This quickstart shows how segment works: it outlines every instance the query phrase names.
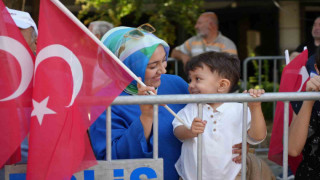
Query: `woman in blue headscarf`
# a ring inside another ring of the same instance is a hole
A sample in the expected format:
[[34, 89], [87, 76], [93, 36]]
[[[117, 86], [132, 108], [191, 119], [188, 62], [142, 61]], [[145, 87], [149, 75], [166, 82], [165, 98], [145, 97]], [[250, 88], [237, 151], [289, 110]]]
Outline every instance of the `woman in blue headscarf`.
[[[169, 52], [169, 48], [168, 44], [151, 33], [154, 29], [148, 25], [142, 25], [137, 28], [123, 27], [119, 27], [112, 29], [105, 34], [101, 41], [132, 71], [146, 84], [146, 87], [139, 86], [134, 80], [119, 96], [142, 95], [148, 95], [147, 91], [152, 91], [156, 94], [160, 95], [177, 94], [188, 94], [188, 84], [181, 78], [177, 76], [165, 74], [166, 72], [167, 60]], [[153, 137], [152, 133], [153, 113], [153, 105], [116, 105], [112, 107], [112, 159], [152, 158], [153, 152]], [[159, 157], [164, 159], [164, 179], [180, 179], [174, 166], [180, 155], [181, 149], [181, 142], [174, 136], [173, 131], [172, 122], [174, 118], [164, 107], [159, 106], [158, 116], [159, 124]], [[90, 128], [90, 135], [93, 148], [98, 161], [106, 159], [106, 113], [104, 112], [95, 122]], [[186, 105], [180, 104], [169, 104], [168, 106], [176, 113]], [[241, 155], [234, 158], [237, 163], [241, 162]], [[241, 152], [241, 149], [236, 149], [233, 153], [237, 154]], [[241, 143], [236, 146], [241, 148]], [[141, 26], [147, 26], [142, 29]]]
[[[165, 74], [166, 72], [167, 60], [169, 52], [169, 48], [168, 44], [151, 33], [146, 32], [140, 28], [118, 27], [111, 30], [102, 38], [102, 42], [132, 71], [145, 83], [147, 87], [138, 87], [135, 80], [121, 93], [121, 96], [140, 95], [145, 95], [148, 90], [160, 95], [169, 94], [188, 94], [188, 84], [181, 78], [177, 76]], [[153, 142], [152, 133], [153, 105], [122, 105], [120, 106], [112, 106], [112, 159], [119, 159], [144, 158], [152, 158], [153, 152], [152, 146]], [[181, 147], [181, 142], [175, 138], [171, 122], [175, 118], [163, 107], [159, 105], [159, 157], [163, 158], [164, 162], [164, 179], [178, 179], [178, 175], [175, 169], [174, 165], [180, 155]], [[106, 118], [104, 112], [90, 128], [90, 135], [94, 151], [97, 158], [101, 160], [106, 159]], [[169, 104], [168, 106], [177, 113], [185, 105], [177, 104]]]

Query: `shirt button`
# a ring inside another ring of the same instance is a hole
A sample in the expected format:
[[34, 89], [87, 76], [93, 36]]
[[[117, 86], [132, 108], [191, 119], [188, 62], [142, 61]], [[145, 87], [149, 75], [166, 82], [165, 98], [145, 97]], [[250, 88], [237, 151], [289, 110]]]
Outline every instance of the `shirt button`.
[[213, 118], [213, 115], [209, 116], [212, 118]]
[[216, 124], [218, 122], [214, 121], [213, 123]]
[[216, 130], [217, 129], [213, 129], [214, 133]]

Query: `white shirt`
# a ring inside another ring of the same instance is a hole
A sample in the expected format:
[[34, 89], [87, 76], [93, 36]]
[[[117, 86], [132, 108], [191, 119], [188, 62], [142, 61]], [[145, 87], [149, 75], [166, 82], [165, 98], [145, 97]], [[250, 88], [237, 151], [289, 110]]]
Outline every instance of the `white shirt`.
[[[202, 135], [203, 142], [202, 149], [202, 180], [234, 180], [241, 168], [241, 164], [236, 164], [231, 160], [238, 155], [232, 155], [232, 146], [242, 142], [242, 133], [243, 111], [243, 104], [239, 103], [224, 103], [218, 107], [214, 113], [212, 106], [205, 104], [203, 107], [203, 120], [206, 120], [207, 122], [204, 132]], [[197, 138], [192, 138], [183, 141], [183, 143], [180, 157], [175, 165], [178, 173], [184, 180], [192, 180], [197, 179]], [[183, 119], [190, 128], [194, 118], [198, 116], [198, 111], [197, 104], [189, 104], [179, 111], [178, 116]], [[183, 125], [175, 118], [172, 123], [174, 129], [178, 126]], [[250, 129], [251, 115], [249, 109], [248, 110], [247, 128]]]

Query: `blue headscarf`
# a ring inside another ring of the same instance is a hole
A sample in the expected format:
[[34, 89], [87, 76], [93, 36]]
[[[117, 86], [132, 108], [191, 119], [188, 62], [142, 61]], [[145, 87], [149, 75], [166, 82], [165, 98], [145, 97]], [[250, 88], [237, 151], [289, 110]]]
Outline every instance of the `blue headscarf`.
[[[158, 46], [161, 45], [163, 46], [166, 53], [166, 59], [168, 58], [169, 52], [169, 47], [167, 43], [161, 39], [160, 39], [151, 33], [140, 31], [145, 35], [138, 39], [132, 38], [129, 36], [125, 37], [124, 35], [128, 34], [128, 32], [134, 29], [130, 27], [120, 26], [122, 27], [117, 27], [110, 30], [105, 34], [101, 40], [106, 47], [110, 49], [130, 70], [144, 81], [145, 77], [145, 73], [149, 60]], [[137, 94], [137, 82], [133, 81], [125, 90], [128, 94]]]

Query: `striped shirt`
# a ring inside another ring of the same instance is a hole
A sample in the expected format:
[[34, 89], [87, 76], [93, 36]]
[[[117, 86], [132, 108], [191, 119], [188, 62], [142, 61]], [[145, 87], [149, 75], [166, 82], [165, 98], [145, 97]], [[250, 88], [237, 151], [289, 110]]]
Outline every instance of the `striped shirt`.
[[211, 51], [220, 52], [224, 52], [237, 55], [237, 50], [235, 44], [228, 38], [224, 36], [219, 32], [218, 36], [214, 41], [214, 42], [207, 43], [201, 36], [194, 36], [190, 38], [181, 45], [176, 47], [175, 49], [180, 51], [185, 54], [189, 55], [191, 57], [198, 55], [205, 52]]

